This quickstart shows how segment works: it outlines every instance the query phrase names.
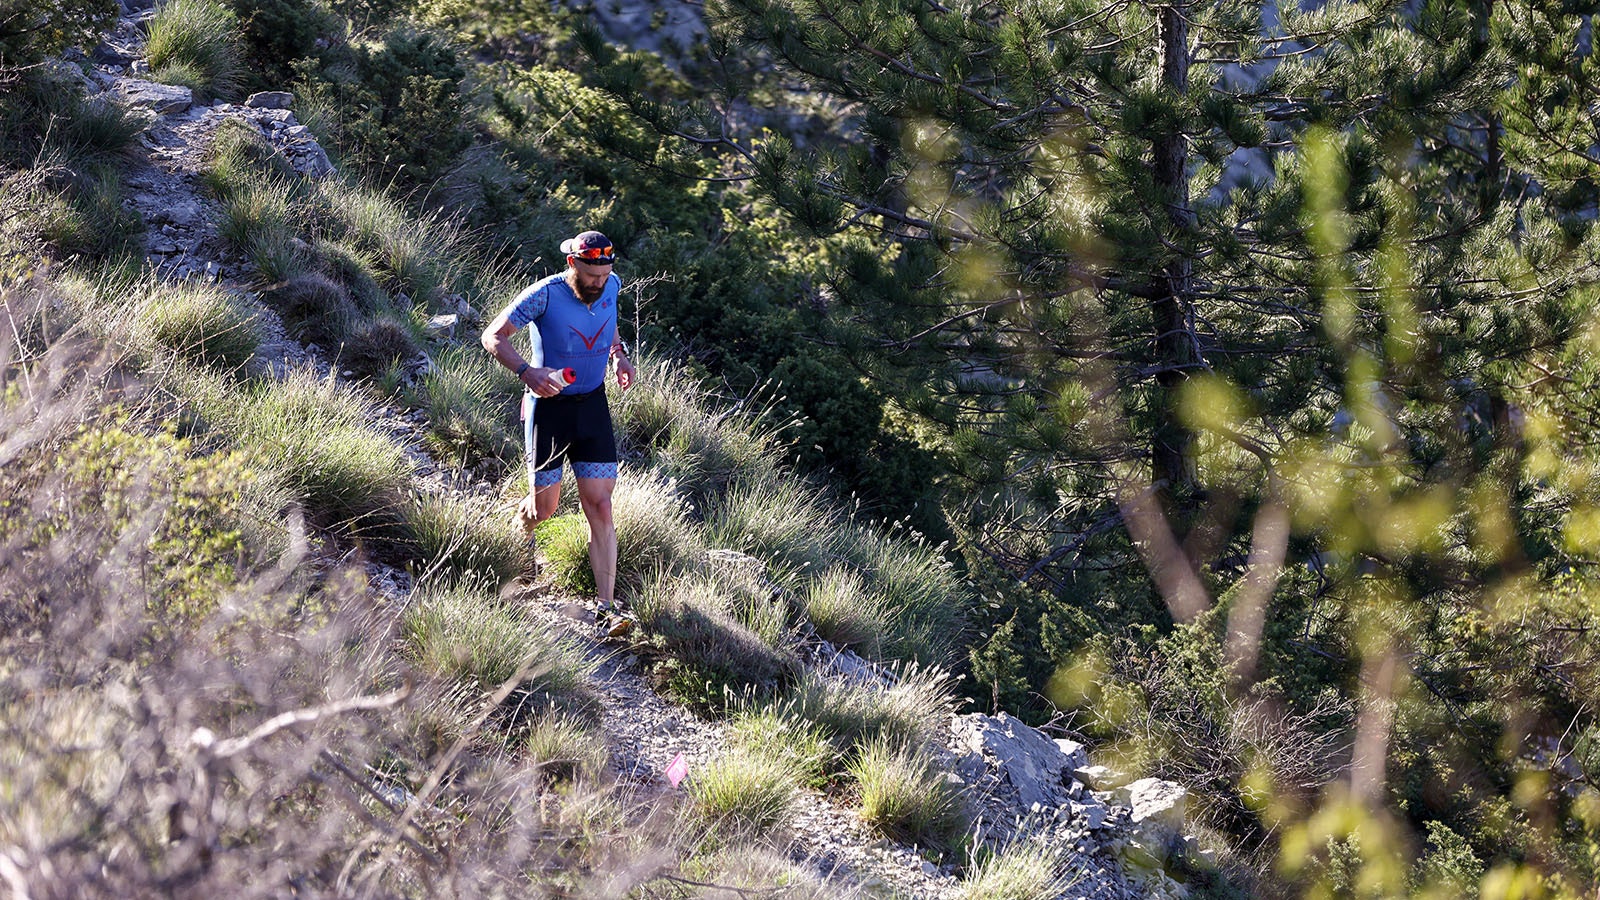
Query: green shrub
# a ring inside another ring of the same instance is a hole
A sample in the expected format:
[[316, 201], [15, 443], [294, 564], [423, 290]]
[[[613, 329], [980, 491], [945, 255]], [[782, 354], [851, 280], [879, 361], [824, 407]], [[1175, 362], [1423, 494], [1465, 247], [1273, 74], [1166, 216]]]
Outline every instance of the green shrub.
[[791, 679], [801, 666], [791, 651], [770, 646], [731, 613], [732, 597], [716, 579], [702, 575], [687, 575], [676, 578], [661, 578], [642, 592], [635, 608], [641, 625], [672, 659], [663, 667], [669, 690], [694, 707], [719, 710], [736, 697], [769, 695]]
[[889, 617], [880, 599], [868, 591], [859, 575], [844, 567], [835, 566], [818, 578], [807, 582], [804, 600], [805, 614], [820, 636], [841, 648], [848, 648], [870, 658], [877, 657], [881, 651]]
[[759, 839], [788, 824], [794, 813], [798, 782], [793, 766], [781, 755], [741, 750], [730, 750], [702, 765], [692, 774], [687, 786], [694, 814], [709, 831], [726, 839]]
[[102, 34], [112, 28], [120, 11], [116, 0], [0, 0], [0, 63], [0, 84], [29, 66], [71, 47], [93, 48]]
[[321, 37], [338, 33], [335, 21], [316, 0], [231, 0], [231, 6], [239, 21], [240, 47], [249, 69], [249, 82], [254, 89], [274, 89], [290, 83], [293, 73], [292, 62], [318, 56], [317, 40]]
[[464, 119], [467, 105], [459, 93], [466, 74], [454, 48], [442, 36], [405, 24], [387, 33], [380, 47], [354, 47], [352, 61], [355, 77], [307, 84], [303, 88], [324, 91], [331, 96], [326, 108], [335, 119], [329, 133], [335, 151], [345, 161], [371, 175], [396, 178], [407, 187], [431, 184], [472, 140]]
[[959, 795], [925, 756], [915, 750], [884, 739], [876, 739], [863, 745], [848, 769], [859, 787], [862, 818], [882, 833], [894, 839], [944, 850], [953, 849], [966, 824]]
[[416, 498], [409, 508], [407, 518], [415, 549], [414, 568], [420, 573], [433, 573], [450, 581], [465, 576], [477, 576], [491, 583], [500, 584], [515, 578], [523, 569], [527, 559], [527, 544], [520, 528], [506, 516], [489, 514], [481, 502], [457, 496], [427, 494]]
[[539, 553], [543, 555], [556, 588], [572, 595], [593, 596], [596, 588], [588, 554], [588, 524], [581, 514], [555, 515], [540, 523], [535, 530], [535, 543]]
[[228, 371], [239, 371], [255, 354], [263, 337], [262, 307], [247, 297], [213, 286], [191, 283], [155, 287], [139, 303], [134, 312], [135, 318], [154, 343], [186, 359]]
[[608, 760], [604, 738], [582, 723], [568, 716], [553, 714], [541, 718], [530, 726], [524, 746], [530, 763], [538, 769], [541, 778], [550, 782], [565, 783], [596, 780]]
[[1042, 843], [1030, 842], [1012, 844], [970, 868], [962, 882], [959, 896], [961, 900], [1053, 900], [1070, 889], [1075, 880], [1061, 872], [1065, 862], [1062, 851]]
[[415, 663], [427, 671], [457, 680], [480, 692], [492, 692], [523, 673], [517, 691], [505, 702], [503, 723], [512, 729], [552, 711], [590, 721], [598, 714], [599, 702], [588, 682], [597, 666], [574, 644], [555, 635], [547, 627], [535, 627], [524, 616], [498, 602], [492, 594], [465, 582], [447, 586], [432, 584], [420, 586], [409, 600], [401, 626], [406, 646]]
[[231, 9], [216, 0], [169, 0], [159, 6], [148, 27], [147, 56], [155, 80], [188, 86], [203, 96], [232, 97], [244, 83], [245, 69], [237, 35], [239, 24], [237, 17]]

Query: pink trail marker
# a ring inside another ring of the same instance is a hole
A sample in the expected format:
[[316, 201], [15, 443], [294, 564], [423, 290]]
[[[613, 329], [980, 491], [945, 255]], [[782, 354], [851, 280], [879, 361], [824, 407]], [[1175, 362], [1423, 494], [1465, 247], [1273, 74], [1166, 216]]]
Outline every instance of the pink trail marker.
[[677, 788], [681, 782], [688, 775], [688, 767], [686, 759], [683, 753], [679, 752], [665, 770], [665, 775], [673, 787]]

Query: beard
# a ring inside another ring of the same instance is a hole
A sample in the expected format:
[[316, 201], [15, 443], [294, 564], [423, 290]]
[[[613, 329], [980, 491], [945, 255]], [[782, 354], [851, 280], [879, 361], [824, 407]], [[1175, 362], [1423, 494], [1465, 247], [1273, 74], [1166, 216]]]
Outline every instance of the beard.
[[602, 279], [596, 285], [587, 285], [580, 280], [575, 272], [567, 280], [569, 285], [580, 300], [587, 304], [591, 304], [600, 298], [604, 291], [606, 284], [606, 280]]

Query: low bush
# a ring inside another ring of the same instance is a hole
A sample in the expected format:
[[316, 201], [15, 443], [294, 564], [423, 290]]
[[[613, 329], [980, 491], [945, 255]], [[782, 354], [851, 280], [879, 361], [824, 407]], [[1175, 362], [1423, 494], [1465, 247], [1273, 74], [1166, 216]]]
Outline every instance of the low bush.
[[155, 80], [189, 87], [202, 97], [232, 98], [244, 83], [245, 69], [237, 35], [239, 24], [237, 17], [231, 9], [216, 0], [168, 0], [159, 6], [148, 27], [147, 57]]
[[450, 585], [424, 584], [411, 596], [402, 623], [405, 643], [413, 659], [424, 670], [459, 681], [479, 692], [491, 693], [516, 678], [519, 687], [503, 704], [500, 721], [510, 731], [553, 712], [590, 721], [598, 714], [599, 702], [588, 682], [597, 666], [575, 645], [529, 622], [524, 616], [496, 601], [493, 595], [468, 581]]
[[760, 839], [789, 824], [794, 813], [798, 782], [793, 765], [781, 755], [735, 749], [727, 751], [704, 764], [691, 774], [688, 786], [693, 811], [702, 827], [725, 840]]
[[882, 833], [894, 839], [942, 850], [952, 850], [967, 825], [959, 796], [928, 758], [914, 749], [879, 738], [864, 744], [848, 768], [859, 789], [862, 818]]

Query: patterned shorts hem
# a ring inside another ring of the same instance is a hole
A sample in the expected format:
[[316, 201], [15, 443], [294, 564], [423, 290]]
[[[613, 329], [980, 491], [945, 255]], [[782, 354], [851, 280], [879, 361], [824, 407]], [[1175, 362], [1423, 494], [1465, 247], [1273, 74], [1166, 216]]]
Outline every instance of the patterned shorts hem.
[[614, 462], [579, 462], [573, 461], [573, 466], [575, 477], [581, 479], [616, 479], [618, 474], [618, 464]]

